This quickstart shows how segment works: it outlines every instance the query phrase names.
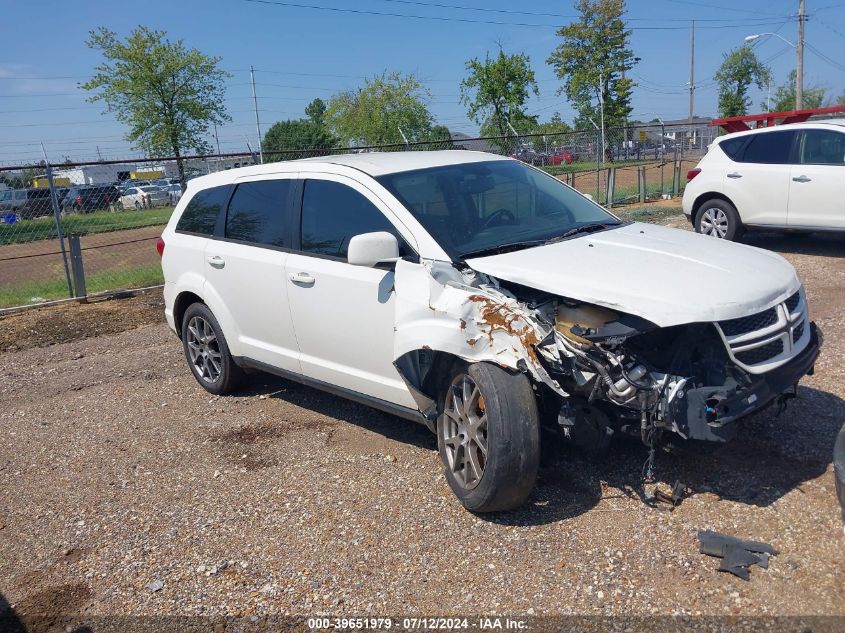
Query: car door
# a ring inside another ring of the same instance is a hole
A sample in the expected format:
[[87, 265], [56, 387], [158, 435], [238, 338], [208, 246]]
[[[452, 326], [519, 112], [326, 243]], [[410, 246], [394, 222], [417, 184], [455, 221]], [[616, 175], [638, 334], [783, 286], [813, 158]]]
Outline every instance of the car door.
[[776, 131], [764, 131], [751, 135], [745, 146], [737, 156], [727, 167], [723, 183], [725, 193], [734, 204], [743, 223], [749, 225], [763, 225], [786, 226], [787, 220], [791, 170], [791, 160], [795, 135], [794, 130], [780, 130]]
[[288, 288], [285, 275], [285, 266], [292, 239], [291, 225], [289, 216], [292, 190], [296, 185], [295, 174], [275, 174], [258, 178], [238, 180], [213, 239], [209, 240], [205, 249], [205, 294], [218, 305], [212, 308], [229, 340], [233, 355], [246, 357], [273, 367], [300, 373], [299, 353], [288, 306]]
[[287, 263], [289, 303], [301, 356], [303, 374], [312, 378], [379, 399], [415, 409], [416, 405], [404, 382], [393, 365], [393, 346], [395, 315], [394, 271], [392, 266], [366, 267], [350, 265], [346, 260], [348, 241], [355, 235], [377, 231], [388, 231], [397, 235], [408, 235], [407, 230], [399, 224], [386, 205], [364, 186], [349, 178], [335, 175], [320, 175], [304, 179], [300, 210], [298, 251], [290, 254]]
[[845, 228], [845, 133], [826, 129], [807, 129], [800, 132], [797, 151], [798, 159], [791, 169], [791, 184], [789, 198], [788, 225], [794, 227]]

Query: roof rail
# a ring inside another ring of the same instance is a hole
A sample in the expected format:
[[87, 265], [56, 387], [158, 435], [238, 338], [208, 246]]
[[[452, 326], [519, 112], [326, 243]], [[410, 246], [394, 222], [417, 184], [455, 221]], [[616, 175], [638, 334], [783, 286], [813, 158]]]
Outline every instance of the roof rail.
[[824, 114], [845, 113], [845, 105], [777, 112], [772, 112], [712, 119], [709, 126], [720, 126], [727, 132], [733, 132], [746, 131], [752, 129], [748, 123], [754, 122], [756, 128], [767, 127], [778, 125], [803, 122], [808, 120], [811, 116]]

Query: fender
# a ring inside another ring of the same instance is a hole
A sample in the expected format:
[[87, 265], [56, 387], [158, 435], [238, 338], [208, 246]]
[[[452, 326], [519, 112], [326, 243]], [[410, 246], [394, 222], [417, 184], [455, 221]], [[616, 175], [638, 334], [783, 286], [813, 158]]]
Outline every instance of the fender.
[[245, 355], [240, 342], [241, 332], [226, 303], [221, 297], [213, 285], [207, 281], [204, 281], [201, 292], [198, 293], [204, 300], [216, 318], [222, 329], [232, 356], [239, 357]]
[[[449, 264], [449, 271], [441, 262], [425, 261], [418, 264], [399, 259], [395, 270], [396, 316], [394, 346], [394, 363], [408, 353], [424, 350], [445, 352], [470, 362], [491, 362], [513, 371], [526, 372], [536, 381], [545, 383], [562, 395], [566, 395], [539, 362], [537, 345], [550, 334], [550, 328], [542, 324], [513, 297], [491, 284], [480, 283], [484, 278], [478, 277], [469, 282]], [[422, 403], [417, 385], [399, 369], [422, 411], [431, 407], [431, 399], [427, 397]]]

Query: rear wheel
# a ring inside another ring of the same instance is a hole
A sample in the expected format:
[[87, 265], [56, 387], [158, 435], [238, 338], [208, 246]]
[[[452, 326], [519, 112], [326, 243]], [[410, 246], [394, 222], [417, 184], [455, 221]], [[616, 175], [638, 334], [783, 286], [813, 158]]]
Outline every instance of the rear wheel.
[[721, 199], [713, 199], [702, 204], [696, 215], [695, 228], [698, 233], [733, 241], [738, 240], [745, 231], [736, 208], [731, 203]]
[[226, 341], [218, 322], [208, 307], [200, 303], [193, 303], [185, 312], [182, 324], [182, 336], [184, 353], [189, 366], [196, 379], [202, 387], [211, 393], [221, 395], [231, 392], [244, 383], [245, 374], [232, 358]]
[[488, 512], [512, 509], [524, 503], [535, 486], [540, 455], [540, 437], [537, 407], [529, 379], [524, 374], [513, 374], [490, 363], [477, 363], [467, 366], [459, 362], [454, 369], [452, 379], [441, 395], [437, 430], [439, 450], [447, 480], [453, 492], [467, 509], [476, 512]]

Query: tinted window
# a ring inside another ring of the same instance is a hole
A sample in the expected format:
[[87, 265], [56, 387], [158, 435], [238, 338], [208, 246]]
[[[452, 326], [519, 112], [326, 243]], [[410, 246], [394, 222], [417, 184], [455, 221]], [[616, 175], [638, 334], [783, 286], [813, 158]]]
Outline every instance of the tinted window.
[[288, 246], [286, 239], [285, 212], [291, 181], [286, 179], [280, 180], [269, 180], [239, 184], [230, 202], [226, 222], [226, 237], [258, 244], [277, 246]]
[[766, 132], [753, 135], [745, 149], [741, 161], [748, 163], [773, 164], [788, 164], [790, 160], [790, 153], [794, 135], [794, 131], [780, 131], [776, 132]]
[[803, 164], [839, 165], [845, 165], [845, 134], [827, 130], [807, 130], [803, 132], [799, 155], [799, 162]]
[[733, 160], [740, 160], [739, 157], [741, 151], [747, 139], [746, 137], [741, 137], [739, 138], [728, 139], [719, 143], [719, 146], [726, 155]]
[[227, 200], [229, 192], [229, 185], [210, 188], [197, 192], [189, 202], [177, 224], [176, 230], [207, 235], [213, 235], [219, 213]]
[[349, 241], [355, 235], [379, 231], [385, 231], [396, 234], [396, 230], [379, 210], [361, 194], [347, 186], [336, 182], [320, 180], [307, 180], [304, 188], [301, 225], [301, 249], [306, 252], [346, 258]]

